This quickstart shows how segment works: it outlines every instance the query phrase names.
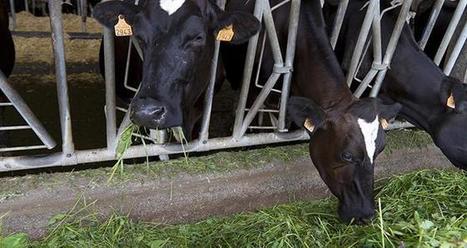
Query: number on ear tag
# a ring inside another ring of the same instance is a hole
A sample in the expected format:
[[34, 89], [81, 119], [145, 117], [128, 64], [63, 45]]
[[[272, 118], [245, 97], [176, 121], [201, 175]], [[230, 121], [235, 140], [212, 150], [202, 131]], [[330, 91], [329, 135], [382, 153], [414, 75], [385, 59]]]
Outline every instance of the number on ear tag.
[[226, 41], [228, 42], [232, 40], [234, 36], [233, 25], [230, 25], [224, 28], [219, 31], [216, 39], [219, 41]]
[[304, 123], [303, 125], [309, 132], [313, 132], [315, 127], [315, 126], [310, 118], [306, 118]]
[[118, 22], [114, 27], [116, 36], [129, 36], [133, 35], [132, 28], [126, 21], [124, 17], [121, 15], [119, 15], [118, 18]]
[[451, 95], [450, 96], [447, 100], [447, 101], [446, 105], [451, 108], [454, 109], [455, 109], [455, 101], [453, 96], [451, 92]]

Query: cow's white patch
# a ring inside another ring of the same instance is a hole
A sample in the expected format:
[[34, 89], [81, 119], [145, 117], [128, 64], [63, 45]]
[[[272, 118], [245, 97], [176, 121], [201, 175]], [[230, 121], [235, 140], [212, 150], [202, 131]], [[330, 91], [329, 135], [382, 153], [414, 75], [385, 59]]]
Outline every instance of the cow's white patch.
[[160, 0], [160, 7], [170, 15], [171, 15], [174, 13], [184, 4], [185, 0]]
[[376, 146], [376, 141], [378, 133], [379, 127], [379, 120], [377, 115], [375, 119], [375, 120], [371, 122], [368, 122], [363, 119], [358, 118], [358, 124], [363, 135], [365, 143], [367, 154], [369, 158], [371, 163], [373, 163], [373, 159], [375, 154]]

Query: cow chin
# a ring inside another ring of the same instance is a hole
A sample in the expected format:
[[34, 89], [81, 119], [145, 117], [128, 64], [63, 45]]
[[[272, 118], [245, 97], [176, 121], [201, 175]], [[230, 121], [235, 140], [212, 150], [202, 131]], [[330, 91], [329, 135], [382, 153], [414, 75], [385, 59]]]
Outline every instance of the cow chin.
[[432, 135], [433, 139], [435, 143], [441, 150], [446, 157], [457, 167], [464, 170], [467, 170], [467, 130], [465, 127], [467, 123], [467, 114], [462, 114], [452, 113], [444, 119], [443, 117], [444, 121], [435, 125], [438, 127]]
[[359, 225], [368, 224], [374, 216], [375, 213], [374, 208], [374, 202], [371, 196], [369, 197], [361, 197], [361, 196], [353, 200], [350, 198], [345, 198], [349, 200], [342, 201], [339, 199], [338, 213], [341, 220], [348, 223], [359, 224]]

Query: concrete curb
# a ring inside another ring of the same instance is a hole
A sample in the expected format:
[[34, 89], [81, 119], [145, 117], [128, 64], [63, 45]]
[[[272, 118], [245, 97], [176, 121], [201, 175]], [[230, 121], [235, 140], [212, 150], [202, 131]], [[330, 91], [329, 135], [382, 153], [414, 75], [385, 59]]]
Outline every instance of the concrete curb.
[[[184, 175], [148, 181], [132, 181], [117, 187], [105, 185], [95, 185], [90, 181], [81, 181], [70, 185], [56, 184], [46, 188], [42, 187], [8, 199], [0, 201], [0, 216], [6, 214], [2, 221], [2, 227], [5, 234], [17, 232], [25, 232], [32, 238], [39, 238], [47, 232], [47, 223], [53, 216], [70, 211], [81, 197], [89, 203], [95, 201], [91, 209], [105, 216], [117, 211], [125, 214], [129, 213], [133, 219], [163, 223], [175, 223], [190, 222], [212, 216], [223, 216], [245, 211], [250, 211], [292, 201], [315, 199], [328, 195], [328, 191], [308, 157], [301, 157], [292, 162], [285, 164], [272, 163], [257, 169], [242, 170], [226, 173], [204, 174], [194, 176]], [[378, 158], [376, 172], [378, 178], [384, 177], [424, 168], [448, 168], [453, 167], [450, 163], [435, 146], [419, 149], [405, 149], [382, 155]]]

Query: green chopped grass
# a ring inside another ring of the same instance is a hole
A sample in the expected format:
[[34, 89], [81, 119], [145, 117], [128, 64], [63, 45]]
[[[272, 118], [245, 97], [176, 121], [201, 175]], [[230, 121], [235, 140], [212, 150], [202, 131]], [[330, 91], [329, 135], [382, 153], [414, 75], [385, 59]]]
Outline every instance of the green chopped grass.
[[51, 225], [52, 232], [45, 239], [37, 241], [28, 241], [26, 237], [20, 234], [0, 239], [0, 243], [13, 240], [25, 242], [31, 247], [467, 247], [467, 176], [465, 172], [446, 170], [424, 170], [378, 182], [377, 198], [377, 216], [369, 225], [361, 226], [342, 224], [335, 215], [336, 201], [332, 198], [311, 202], [301, 202], [278, 206], [256, 212], [239, 214], [224, 218], [212, 218], [197, 223], [168, 226], [131, 221], [128, 217], [115, 214], [104, 222], [95, 215], [80, 216], [71, 214], [65, 217], [61, 216], [58, 224]]

